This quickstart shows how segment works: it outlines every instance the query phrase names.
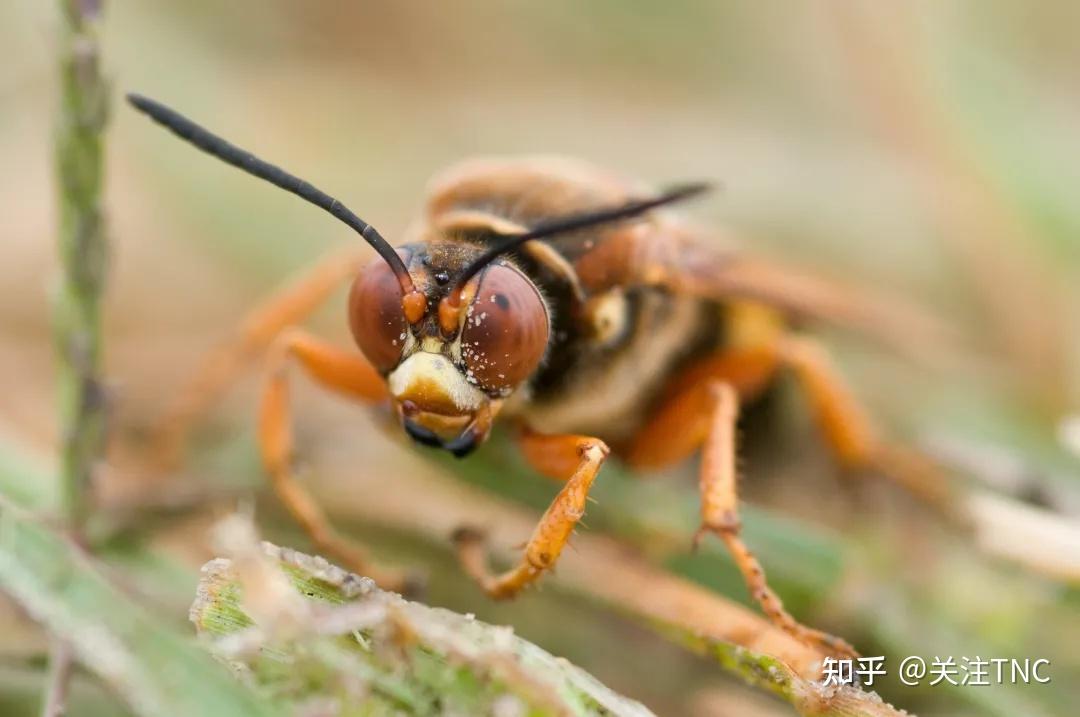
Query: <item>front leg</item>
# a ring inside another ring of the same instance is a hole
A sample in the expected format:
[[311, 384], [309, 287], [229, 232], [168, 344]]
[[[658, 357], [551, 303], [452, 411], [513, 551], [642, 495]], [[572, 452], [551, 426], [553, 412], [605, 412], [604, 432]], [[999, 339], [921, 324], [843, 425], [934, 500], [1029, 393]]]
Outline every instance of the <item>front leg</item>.
[[498, 575], [492, 574], [489, 568], [482, 534], [470, 528], [459, 529], [454, 536], [459, 559], [465, 571], [494, 599], [511, 598], [553, 567], [577, 524], [584, 514], [588, 493], [609, 451], [607, 446], [599, 439], [575, 435], [545, 435], [526, 431], [519, 439], [520, 446], [527, 461], [543, 474], [566, 482], [542, 517], [528, 542], [518, 565]]

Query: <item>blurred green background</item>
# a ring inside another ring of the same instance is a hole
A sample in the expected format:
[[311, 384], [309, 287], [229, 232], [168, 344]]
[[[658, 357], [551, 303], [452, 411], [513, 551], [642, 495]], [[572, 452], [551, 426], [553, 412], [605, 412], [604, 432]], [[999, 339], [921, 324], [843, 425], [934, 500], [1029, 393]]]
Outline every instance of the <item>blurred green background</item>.
[[[1067, 2], [962, 1], [789, 3], [595, 1], [421, 2], [107, 2], [101, 41], [114, 96], [133, 90], [155, 97], [340, 197], [393, 241], [419, 210], [428, 178], [460, 158], [483, 154], [568, 153], [657, 184], [702, 177], [723, 183], [723, 192], [689, 210], [701, 224], [723, 228], [742, 248], [901, 297], [959, 329], [957, 347], [913, 346], [920, 366], [848, 336], [828, 334], [843, 367], [883, 424], [956, 465], [957, 481], [1038, 508], [1078, 531], [1080, 466], [1067, 444], [1069, 416], [1080, 407], [1080, 204], [1080, 77], [1080, 5]], [[867, 654], [973, 654], [1052, 658], [1054, 683], [1023, 688], [909, 689], [887, 682], [881, 693], [920, 714], [1073, 714], [1080, 697], [1077, 573], [1064, 579], [994, 555], [982, 541], [948, 530], [888, 490], [852, 498], [832, 476], [797, 396], [771, 422], [784, 450], [756, 440], [743, 494], [768, 512], [755, 525], [766, 564], [799, 614], [855, 640]], [[106, 320], [108, 373], [119, 426], [139, 426], [159, 411], [205, 350], [228, 333], [259, 298], [322, 253], [357, 238], [310, 207], [177, 143], [116, 101], [109, 126], [107, 220], [113, 248]], [[526, 475], [518, 486], [444, 465], [384, 434], [360, 411], [303, 386], [299, 391], [298, 439], [320, 494], [389, 558], [431, 573], [431, 600], [505, 623], [664, 714], [786, 714], [786, 707], [735, 685], [714, 667], [554, 586], [509, 605], [491, 605], [456, 576], [443, 545], [369, 518], [362, 507], [374, 492], [393, 492], [398, 474], [445, 482], [463, 477], [521, 504], [542, 506], [552, 487]], [[0, 203], [4, 227], [0, 258], [0, 436], [46, 466], [56, 444], [49, 284], [56, 272], [50, 142], [56, 99], [56, 19], [52, 3], [18, 0], [0, 6]], [[250, 437], [256, 394], [248, 380], [216, 415], [203, 478], [217, 508], [259, 484]], [[0, 602], [0, 714], [33, 714], [43, 664], [42, 639], [13, 606]], [[182, 621], [197, 566], [210, 555], [204, 541], [208, 510], [171, 514], [155, 539], [174, 561], [155, 580], [157, 595]], [[589, 527], [627, 536], [627, 522], [650, 520], [642, 502], [675, 504], [671, 526], [692, 513], [693, 472], [681, 469], [659, 490], [614, 476]], [[741, 588], [730, 572], [719, 577], [680, 543], [656, 559], [742, 600]], [[141, 499], [138, 476], [117, 476], [105, 486], [105, 499], [128, 510]], [[122, 708], [95, 687], [79, 686], [80, 714], [113, 714]], [[326, 337], [348, 341], [340, 298], [312, 322]], [[264, 527], [277, 540], [287, 539], [290, 524], [265, 500]], [[1044, 547], [1016, 538], [1029, 555]]]

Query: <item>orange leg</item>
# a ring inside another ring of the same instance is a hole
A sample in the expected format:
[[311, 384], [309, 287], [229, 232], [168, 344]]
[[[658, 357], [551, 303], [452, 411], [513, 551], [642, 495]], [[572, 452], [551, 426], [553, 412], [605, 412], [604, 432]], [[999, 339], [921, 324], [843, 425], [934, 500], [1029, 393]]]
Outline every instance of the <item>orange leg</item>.
[[669, 398], [652, 418], [646, 429], [642, 430], [625, 449], [627, 463], [641, 469], [658, 469], [675, 464], [689, 457], [703, 444], [709, 431], [709, 411], [712, 404], [706, 392], [696, 389], [712, 380], [719, 379], [732, 387], [743, 401], [759, 394], [775, 376], [780, 363], [776, 351], [767, 346], [731, 350], [706, 358], [690, 367], [671, 384], [668, 391]]
[[584, 514], [588, 493], [608, 452], [607, 446], [599, 439], [574, 435], [547, 435], [525, 432], [519, 440], [525, 458], [544, 474], [566, 482], [542, 517], [525, 547], [522, 558], [517, 566], [499, 575], [493, 575], [489, 569], [482, 535], [477, 531], [466, 528], [457, 531], [454, 537], [462, 567], [491, 597], [498, 599], [512, 597], [553, 567], [576, 525]]
[[814, 341], [803, 337], [787, 337], [780, 341], [778, 350], [781, 361], [793, 371], [809, 400], [831, 451], [841, 465], [850, 469], [873, 469], [904, 487], [914, 495], [946, 512], [951, 511], [948, 486], [941, 473], [930, 461], [916, 451], [889, 444], [880, 439], [872, 423], [833, 366], [825, 349]]
[[290, 395], [286, 372], [290, 358], [296, 358], [306, 371], [326, 387], [340, 393], [369, 402], [378, 400], [386, 394], [382, 379], [358, 353], [348, 353], [328, 345], [296, 329], [283, 333], [272, 345], [268, 359], [267, 376], [259, 416], [258, 437], [262, 458], [278, 497], [310, 537], [318, 551], [343, 562], [352, 570], [371, 577], [386, 588], [400, 586], [401, 577], [375, 571], [364, 550], [340, 537], [331, 527], [326, 516], [312, 497], [296, 480], [292, 470], [293, 440], [290, 418]]
[[[741, 525], [737, 505], [736, 439], [735, 434], [739, 404], [738, 394], [730, 384], [714, 378], [686, 389], [671, 400], [643, 430], [630, 456], [631, 463], [657, 465], [660, 458], [703, 448], [699, 480], [702, 522], [694, 540], [696, 545], [707, 533], [714, 533], [723, 541], [745, 581], [751, 595], [771, 621], [797, 639], [842, 655], [855, 655], [853, 648], [841, 639], [802, 625], [785, 610], [780, 599], [767, 583], [762, 566], [741, 538]], [[662, 455], [644, 453], [641, 446], [660, 448]]]
[[195, 374], [179, 392], [153, 429], [152, 445], [156, 464], [168, 469], [177, 467], [181, 461], [188, 435], [194, 423], [225, 391], [250, 364], [263, 353], [283, 329], [301, 322], [323, 303], [343, 282], [356, 275], [364, 261], [365, 249], [350, 247], [345, 251], [335, 252], [280, 290], [248, 315], [238, 332], [211, 352], [200, 365]]
[[670, 389], [671, 400], [662, 406], [647, 430], [643, 431], [627, 449], [628, 462], [643, 469], [660, 468], [673, 464], [691, 455], [703, 441], [707, 429], [701, 404], [705, 399], [691, 389], [715, 378], [731, 385], [743, 401], [754, 396], [774, 378], [778, 370], [786, 368], [792, 371], [809, 400], [830, 452], [841, 466], [850, 470], [873, 469], [947, 515], [953, 512], [947, 485], [937, 467], [916, 451], [882, 441], [872, 422], [832, 364], [824, 347], [805, 337], [778, 335], [765, 344], [729, 350], [698, 362], [676, 379]]

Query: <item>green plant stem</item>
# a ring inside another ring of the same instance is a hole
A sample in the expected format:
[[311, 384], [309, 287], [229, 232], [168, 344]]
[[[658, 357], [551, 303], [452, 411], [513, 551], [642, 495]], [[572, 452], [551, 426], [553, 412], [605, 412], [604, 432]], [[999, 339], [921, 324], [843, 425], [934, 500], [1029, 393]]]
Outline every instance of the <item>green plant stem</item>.
[[[59, 108], [54, 151], [59, 217], [58, 254], [63, 271], [55, 306], [55, 327], [58, 356], [58, 389], [61, 435], [60, 511], [67, 526], [75, 535], [82, 535], [91, 508], [90, 493], [93, 472], [105, 449], [106, 409], [100, 374], [101, 352], [101, 297], [107, 261], [107, 249], [102, 220], [103, 136], [107, 111], [107, 88], [101, 73], [97, 32], [101, 0], [60, 0], [61, 36], [58, 41], [60, 82]], [[43, 705], [43, 716], [52, 717], [62, 714], [71, 672], [71, 649], [56, 641], [51, 657], [51, 677]]]
[[41, 713], [42, 717], [59, 717], [66, 712], [68, 692], [73, 664], [73, 657], [71, 649], [67, 642], [54, 636], [50, 651], [50, 671]]
[[60, 0], [62, 31], [58, 43], [60, 71], [60, 100], [55, 142], [55, 161], [58, 192], [59, 226], [58, 246], [62, 275], [55, 307], [55, 329], [59, 357], [58, 382], [62, 444], [60, 507], [70, 529], [80, 533], [90, 510], [88, 497], [92, 474], [104, 448], [106, 410], [100, 374], [101, 350], [101, 321], [100, 302], [106, 269], [107, 249], [103, 228], [101, 204], [103, 183], [103, 134], [107, 112], [107, 87], [100, 70], [97, 28], [100, 15], [100, 0]]

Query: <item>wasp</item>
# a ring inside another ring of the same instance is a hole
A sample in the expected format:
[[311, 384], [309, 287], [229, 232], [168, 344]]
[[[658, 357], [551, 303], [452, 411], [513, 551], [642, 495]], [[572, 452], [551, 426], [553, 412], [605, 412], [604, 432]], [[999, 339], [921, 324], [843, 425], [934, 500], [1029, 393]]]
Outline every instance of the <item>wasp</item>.
[[[845, 468], [878, 468], [926, 495], [941, 489], [911, 454], [883, 440], [818, 343], [796, 329], [805, 317], [871, 324], [858, 303], [801, 277], [739, 255], [708, 249], [700, 231], [671, 210], [671, 205], [701, 195], [707, 184], [685, 184], [659, 193], [583, 162], [555, 158], [477, 159], [455, 166], [433, 181], [423, 216], [398, 249], [343, 204], [305, 181], [231, 144], [156, 101], [129, 94], [132, 106], [203, 151], [319, 206], [357, 232], [379, 257], [368, 263], [355, 252], [323, 264], [253, 314], [237, 339], [212, 357], [165, 422], [171, 449], [206, 399], [254, 354], [266, 352], [266, 372], [257, 427], [261, 457], [275, 491], [319, 548], [367, 574], [376, 572], [362, 549], [335, 534], [323, 512], [295, 478], [290, 464], [293, 448], [286, 369], [293, 361], [327, 389], [372, 405], [388, 405], [404, 433], [417, 443], [466, 457], [486, 440], [496, 420], [512, 424], [522, 455], [538, 472], [563, 483], [513, 567], [497, 575], [489, 567], [481, 533], [465, 529], [453, 537], [464, 568], [492, 598], [511, 598], [554, 566], [584, 511], [590, 489], [611, 453], [641, 471], [672, 466], [700, 452], [701, 526], [693, 541], [714, 534], [727, 546], [755, 601], [774, 623], [799, 639], [838, 653], [854, 653], [845, 641], [796, 622], [767, 583], [762, 567], [741, 536], [738, 506], [736, 430], [741, 408], [759, 399], [785, 372], [796, 376], [834, 457]], [[340, 285], [351, 280], [347, 315], [359, 351], [338, 348], [298, 328], [298, 324]]]

